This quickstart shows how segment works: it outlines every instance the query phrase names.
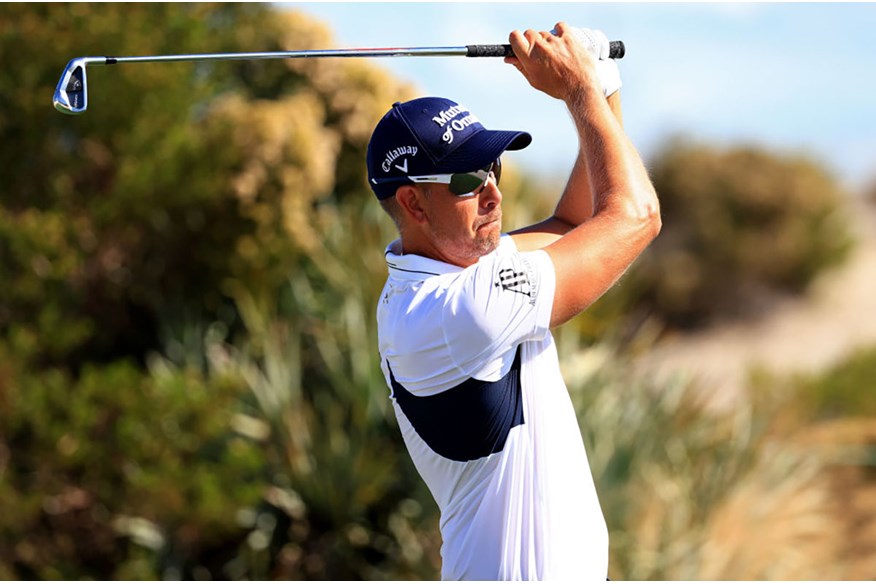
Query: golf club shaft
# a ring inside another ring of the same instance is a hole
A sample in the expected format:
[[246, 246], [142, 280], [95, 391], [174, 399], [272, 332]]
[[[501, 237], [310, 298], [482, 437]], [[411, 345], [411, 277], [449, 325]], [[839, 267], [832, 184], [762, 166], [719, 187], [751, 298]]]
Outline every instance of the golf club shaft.
[[[71, 60], [67, 65], [53, 95], [53, 104], [56, 110], [66, 114], [75, 115], [83, 113], [87, 108], [88, 97], [86, 68], [90, 65], [111, 65], [121, 63], [138, 63], [248, 60], [292, 58], [347, 57], [448, 56], [483, 57], [501, 57], [514, 56], [510, 45], [497, 45], [472, 45], [449, 47], [368, 48], [311, 50], [272, 52], [181, 54], [176, 55], [79, 57]], [[623, 43], [619, 41], [611, 41], [609, 57], [618, 59], [624, 57], [625, 51]]]
[[[353, 49], [332, 49], [270, 52], [190, 54], [145, 56], [105, 57], [87, 57], [89, 64], [108, 65], [120, 63], [133, 63], [232, 60], [249, 60], [291, 58], [357, 57], [430, 56], [504, 57], [514, 55], [509, 44], [499, 45], [472, 45], [448, 47], [369, 48]], [[612, 40], [610, 58], [622, 58], [624, 51], [623, 42]]]

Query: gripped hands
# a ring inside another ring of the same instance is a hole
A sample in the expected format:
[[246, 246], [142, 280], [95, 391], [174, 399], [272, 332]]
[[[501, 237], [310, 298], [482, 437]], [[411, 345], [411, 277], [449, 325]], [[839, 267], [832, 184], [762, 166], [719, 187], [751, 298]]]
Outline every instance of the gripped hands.
[[591, 85], [601, 93], [594, 58], [576, 37], [571, 27], [560, 21], [555, 27], [556, 35], [546, 31], [536, 31], [529, 29], [522, 33], [518, 30], [513, 31], [508, 38], [515, 56], [505, 58], [505, 62], [515, 66], [533, 87], [553, 97], [568, 103], [571, 99], [580, 97], [582, 88]]

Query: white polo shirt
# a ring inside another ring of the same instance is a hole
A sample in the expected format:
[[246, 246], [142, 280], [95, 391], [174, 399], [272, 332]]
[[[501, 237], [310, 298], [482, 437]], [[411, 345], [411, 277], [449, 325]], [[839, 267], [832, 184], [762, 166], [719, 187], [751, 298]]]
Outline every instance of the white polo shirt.
[[562, 376], [549, 324], [555, 287], [555, 272], [548, 254], [542, 251], [519, 253], [510, 236], [503, 236], [498, 249], [466, 269], [415, 255], [399, 255], [400, 242], [391, 243], [386, 252], [389, 275], [377, 309], [379, 348], [382, 364], [402, 435], [413, 461], [439, 506], [442, 538], [442, 579], [489, 580], [549, 579], [606, 580], [608, 565], [608, 532], [597, 497], [577, 419]]

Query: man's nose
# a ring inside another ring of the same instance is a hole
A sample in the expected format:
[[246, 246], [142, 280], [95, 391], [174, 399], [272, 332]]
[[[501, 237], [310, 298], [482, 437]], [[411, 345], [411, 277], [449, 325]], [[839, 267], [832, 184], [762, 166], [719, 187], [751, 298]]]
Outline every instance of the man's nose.
[[491, 173], [491, 175], [480, 194], [480, 202], [481, 206], [486, 208], [491, 209], [499, 205], [502, 200], [502, 194], [497, 185], [494, 178]]

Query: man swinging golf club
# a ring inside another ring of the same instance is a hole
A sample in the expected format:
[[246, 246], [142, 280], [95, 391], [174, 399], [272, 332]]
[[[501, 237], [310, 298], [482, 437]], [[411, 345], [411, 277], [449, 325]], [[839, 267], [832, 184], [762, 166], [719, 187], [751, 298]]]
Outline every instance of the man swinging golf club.
[[375, 128], [367, 153], [368, 179], [381, 204], [398, 226], [400, 238], [387, 247], [388, 278], [377, 307], [380, 356], [398, 422], [410, 455], [441, 510], [443, 579], [567, 579], [581, 581], [606, 579], [608, 564], [608, 538], [577, 420], [561, 374], [551, 330], [577, 315], [607, 291], [660, 231], [659, 203], [642, 161], [620, 125], [619, 78], [616, 63], [608, 57], [608, 40], [600, 31], [573, 29], [560, 22], [552, 32], [512, 31], [510, 41], [515, 56], [506, 58], [533, 87], [566, 103], [580, 138], [578, 157], [553, 215], [540, 223], [501, 235], [501, 154], [526, 147], [532, 139], [527, 132], [487, 131], [464, 105], [432, 96], [395, 104]]

